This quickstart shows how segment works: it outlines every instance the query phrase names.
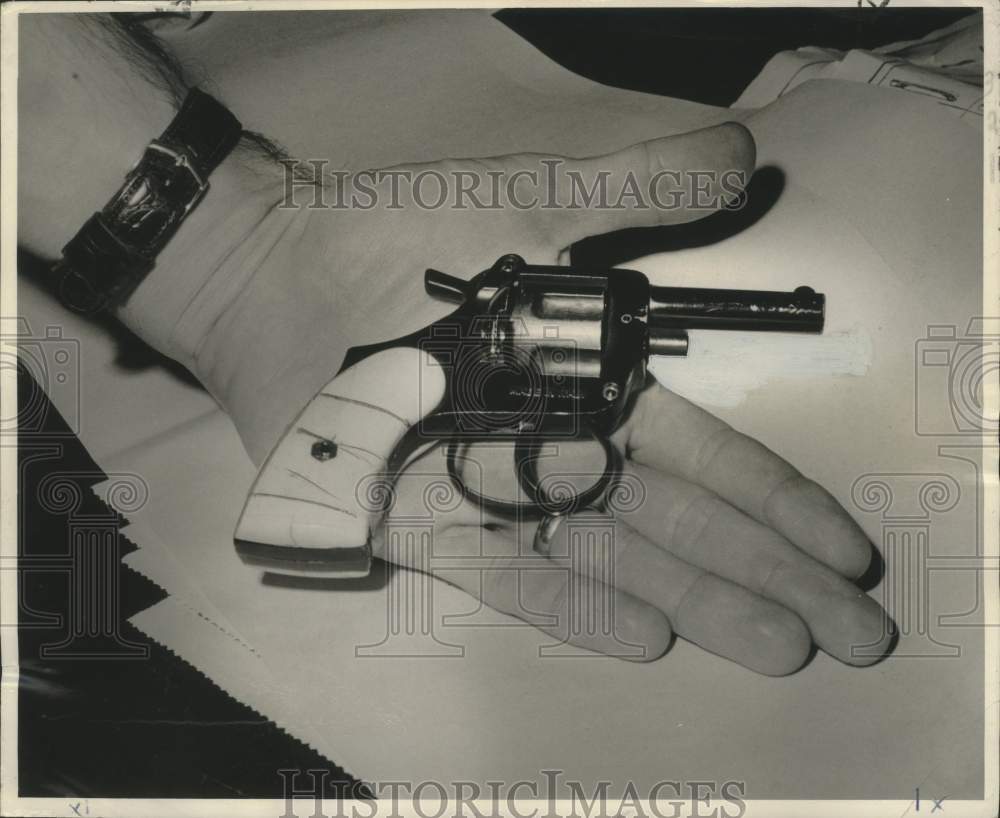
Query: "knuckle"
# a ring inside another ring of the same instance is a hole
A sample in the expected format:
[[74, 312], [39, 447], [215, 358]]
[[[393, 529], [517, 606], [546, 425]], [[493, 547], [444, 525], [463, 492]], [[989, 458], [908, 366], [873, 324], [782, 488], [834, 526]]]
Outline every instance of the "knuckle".
[[719, 427], [704, 438], [698, 446], [693, 456], [693, 471], [696, 476], [700, 476], [706, 473], [717, 459], [728, 449], [743, 439], [743, 435], [720, 421]]
[[797, 499], [802, 501], [827, 505], [831, 499], [825, 489], [789, 466], [787, 475], [772, 486], [764, 500], [764, 510], [768, 511], [771, 504], [783, 494], [792, 495], [797, 495]]
[[641, 546], [646, 540], [639, 532], [627, 525], [616, 521], [613, 531], [613, 555], [616, 566], [620, 567], [623, 563], [641, 555]]
[[761, 510], [763, 518], [772, 524], [781, 517], [777, 507], [783, 503], [792, 500], [799, 502], [803, 507], [817, 499], [817, 493], [824, 493], [820, 487], [790, 467], [789, 473], [770, 487], [761, 501]]
[[687, 630], [685, 623], [685, 611], [690, 602], [698, 600], [698, 595], [707, 583], [711, 582], [712, 575], [698, 568], [698, 573], [688, 585], [667, 612], [668, 617], [671, 622], [675, 623], [679, 631]]
[[782, 573], [790, 567], [788, 563], [783, 560], [778, 559], [773, 562], [763, 573], [753, 589], [763, 596], [771, 597], [770, 584], [777, 578], [782, 576]]
[[683, 549], [689, 549], [699, 543], [719, 508], [719, 501], [707, 493], [697, 492], [686, 503], [677, 518], [669, 537], [670, 545]]

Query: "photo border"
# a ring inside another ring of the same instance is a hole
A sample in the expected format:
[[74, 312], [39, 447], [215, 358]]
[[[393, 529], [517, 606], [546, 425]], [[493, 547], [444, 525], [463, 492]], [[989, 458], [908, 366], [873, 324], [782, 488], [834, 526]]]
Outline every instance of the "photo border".
[[[18, 615], [17, 570], [5, 570], [17, 561], [17, 447], [0, 443], [0, 651], [4, 660], [0, 699], [0, 815], [177, 816], [256, 816], [277, 818], [286, 811], [283, 799], [86, 799], [86, 812], [76, 813], [66, 798], [23, 798], [18, 795], [18, 645], [16, 624]], [[0, 42], [2, 46], [2, 156], [0, 246], [0, 315], [17, 315], [16, 247], [17, 199], [17, 20], [20, 14], [125, 12], [164, 10], [164, 3], [151, 0], [98, 0], [94, 2], [6, 2], [0, 10]], [[892, 7], [981, 8], [984, 16], [984, 70], [988, 96], [984, 101], [983, 302], [986, 315], [1000, 309], [1000, 278], [987, 275], [989, 269], [1000, 270], [1000, 89], [998, 41], [1000, 37], [1000, 0], [925, 2], [892, 0]], [[1000, 720], [1000, 627], [983, 627], [985, 645], [984, 716], [984, 797], [982, 801], [947, 801], [945, 816], [994, 816], [998, 798], [998, 740]], [[186, 11], [303, 10], [501, 8], [496, 2], [433, 0], [417, 2], [339, 2], [332, 0], [186, 0], [175, 7]], [[746, 800], [746, 816], [798, 817], [802, 815], [859, 816], [913, 815], [914, 801], [883, 800], [869, 801], [756, 801]], [[1000, 557], [1000, 496], [998, 492], [1000, 453], [996, 443], [983, 434], [984, 503], [983, 508], [984, 555], [991, 564]], [[1000, 594], [994, 570], [980, 571], [984, 586], [984, 611], [987, 623], [1000, 620]], [[736, 2], [673, 2], [669, 0], [629, 0], [627, 7], [734, 7]], [[992, 418], [1000, 412], [1000, 390], [997, 383], [984, 379], [984, 411]], [[17, 400], [16, 372], [6, 368], [0, 372], [0, 401]], [[738, 2], [741, 8], [801, 8], [805, 2]], [[582, 3], [522, 1], [515, 5], [530, 8], [572, 8]], [[809, 2], [810, 7], [856, 8], [861, 0], [838, 2]], [[520, 810], [546, 812], [553, 804], [547, 801], [525, 801]], [[590, 0], [586, 8], [620, 7], [624, 4], [601, 0]], [[330, 809], [337, 814], [349, 814], [353, 801], [341, 801]], [[360, 815], [371, 814], [371, 802], [359, 802]], [[879, 3], [863, 0], [874, 8]]]

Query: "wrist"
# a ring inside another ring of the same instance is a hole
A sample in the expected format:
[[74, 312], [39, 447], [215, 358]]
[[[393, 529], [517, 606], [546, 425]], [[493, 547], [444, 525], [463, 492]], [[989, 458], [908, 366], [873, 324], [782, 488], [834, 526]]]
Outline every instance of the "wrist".
[[[156, 348], [190, 367], [193, 350], [204, 330], [198, 322], [178, 328], [181, 317], [192, 309], [212, 312], [214, 304], [201, 296], [212, 291], [213, 272], [280, 198], [280, 167], [247, 149], [233, 151], [217, 168], [218, 157], [228, 152], [240, 124], [200, 98], [186, 97], [191, 105], [184, 119], [176, 116], [186, 92], [182, 78], [166, 57], [129, 49], [119, 27], [100, 15], [23, 15], [19, 21], [22, 52], [19, 92], [32, 100], [20, 122], [19, 177], [19, 243], [45, 261], [56, 262], [69, 241], [73, 245], [67, 267], [71, 286], [77, 280], [105, 293], [104, 286], [121, 287], [122, 297], [142, 278], [117, 314], [133, 331]], [[192, 153], [186, 159], [210, 185], [201, 201], [177, 221], [189, 180], [181, 170], [176, 187], [153, 173], [149, 188], [141, 175], [127, 191], [122, 187], [134, 163], [160, 154], [145, 152], [153, 139]], [[124, 253], [120, 269], [114, 269], [118, 241]], [[89, 227], [83, 228], [101, 208], [112, 208]], [[129, 229], [119, 228], [118, 212], [125, 214]]]
[[252, 459], [261, 461], [292, 417], [336, 372], [348, 345], [342, 304], [337, 304], [343, 281], [336, 269], [337, 260], [330, 252], [332, 223], [327, 212], [272, 207], [253, 229], [250, 236], [226, 256], [192, 306], [186, 311], [173, 333], [175, 344], [185, 344], [191, 351], [190, 368], [232, 418]]
[[118, 318], [147, 343], [197, 374], [196, 355], [210, 329], [254, 273], [254, 257], [261, 254], [288, 217], [277, 207], [281, 194], [279, 167], [238, 146], [211, 174], [207, 192], [156, 258], [154, 267], [116, 312]]

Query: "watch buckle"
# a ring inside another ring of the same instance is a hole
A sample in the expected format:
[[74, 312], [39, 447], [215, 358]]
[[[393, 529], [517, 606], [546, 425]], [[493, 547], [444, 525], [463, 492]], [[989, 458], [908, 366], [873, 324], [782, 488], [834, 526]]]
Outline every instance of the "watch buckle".
[[208, 181], [202, 178], [187, 152], [172, 147], [158, 140], [152, 140], [147, 146], [143, 156], [133, 165], [130, 175], [136, 171], [142, 163], [146, 152], [153, 151], [166, 155], [173, 160], [175, 166], [186, 170], [196, 184], [196, 191], [184, 206], [182, 218], [186, 216], [201, 200], [210, 186]]

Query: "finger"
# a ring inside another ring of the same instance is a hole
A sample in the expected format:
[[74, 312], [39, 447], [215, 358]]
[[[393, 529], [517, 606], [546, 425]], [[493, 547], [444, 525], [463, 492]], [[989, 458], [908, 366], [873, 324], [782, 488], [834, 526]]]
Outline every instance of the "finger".
[[556, 169], [557, 190], [562, 192], [561, 207], [539, 211], [552, 238], [563, 247], [589, 236], [626, 228], [684, 223], [708, 215], [733, 202], [746, 186], [754, 167], [756, 150], [752, 135], [742, 124], [730, 122], [709, 128], [643, 142], [611, 154], [579, 160], [569, 160]]
[[[611, 561], [615, 587], [658, 608], [665, 613], [677, 634], [712, 652], [765, 675], [785, 675], [801, 668], [811, 649], [810, 633], [802, 620], [790, 610], [739, 585], [680, 559], [664, 550], [620, 518], [614, 522], [613, 540], [603, 558]], [[552, 549], [553, 558], [568, 561], [570, 569], [585, 576], [606, 574], [602, 559], [593, 557], [593, 549], [574, 543], [569, 534], [575, 520], [571, 516], [561, 527], [562, 543], [557, 536]]]
[[871, 560], [872, 546], [861, 528], [827, 491], [798, 472], [793, 466], [757, 441], [738, 432], [718, 418], [655, 383], [638, 396], [631, 416], [614, 438], [635, 462], [671, 474], [708, 489], [757, 521], [771, 527], [807, 553], [846, 577], [856, 578], [864, 573]]
[[888, 651], [893, 637], [890, 620], [878, 603], [845, 578], [802, 551], [772, 529], [752, 519], [707, 490], [679, 478], [631, 463], [626, 470], [626, 477], [642, 484], [647, 499], [624, 513], [624, 519], [641, 534], [691, 564], [732, 581], [795, 612], [805, 622], [816, 644], [824, 651], [848, 664], [865, 665], [875, 662]]
[[[584, 589], [568, 570], [555, 567], [539, 555], [519, 556], [516, 541], [506, 533], [472, 526], [454, 526], [435, 539], [435, 552], [449, 555], [451, 567], [432, 569], [433, 575], [462, 589], [491, 607], [535, 625], [558, 640], [591, 651], [634, 661], [651, 661], [664, 654], [671, 645], [672, 631], [667, 617], [655, 607], [605, 583], [595, 576]], [[461, 567], [463, 557], [470, 564], [469, 568]]]

